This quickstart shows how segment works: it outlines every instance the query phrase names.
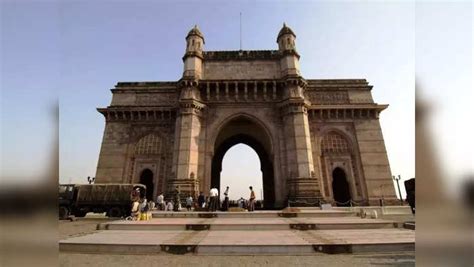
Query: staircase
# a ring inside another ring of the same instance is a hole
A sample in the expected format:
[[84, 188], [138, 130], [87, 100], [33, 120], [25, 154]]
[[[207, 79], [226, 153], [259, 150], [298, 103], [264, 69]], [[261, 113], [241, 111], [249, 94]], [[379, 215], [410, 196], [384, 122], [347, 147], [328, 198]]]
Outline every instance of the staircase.
[[415, 244], [415, 231], [402, 228], [403, 224], [389, 220], [361, 218], [353, 210], [302, 210], [298, 212], [267, 211], [239, 212], [154, 212], [151, 221], [130, 221], [120, 220], [104, 223], [98, 225], [99, 232], [83, 236], [70, 238], [59, 242], [60, 251], [66, 252], [85, 253], [153, 254], [158, 253], [213, 255], [305, 255], [317, 253], [344, 253], [414, 251]]

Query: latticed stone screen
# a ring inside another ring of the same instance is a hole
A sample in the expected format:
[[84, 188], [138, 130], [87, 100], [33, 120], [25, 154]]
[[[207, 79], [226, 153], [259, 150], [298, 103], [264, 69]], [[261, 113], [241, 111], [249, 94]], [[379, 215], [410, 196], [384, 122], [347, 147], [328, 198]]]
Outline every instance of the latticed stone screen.
[[349, 152], [350, 148], [349, 144], [344, 136], [335, 132], [331, 132], [324, 136], [321, 143], [321, 151], [324, 152], [338, 153]]
[[159, 136], [152, 134], [150, 134], [140, 139], [135, 148], [135, 154], [139, 155], [150, 154], [157, 154], [161, 153], [162, 144], [162, 140]]

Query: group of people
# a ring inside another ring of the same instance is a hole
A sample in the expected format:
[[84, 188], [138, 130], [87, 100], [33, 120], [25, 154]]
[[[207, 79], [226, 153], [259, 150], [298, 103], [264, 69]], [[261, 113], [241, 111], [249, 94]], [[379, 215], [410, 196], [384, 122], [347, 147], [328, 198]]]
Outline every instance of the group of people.
[[[185, 201], [187, 211], [196, 210], [205, 210], [214, 212], [218, 210], [220, 205], [218, 188], [211, 188], [208, 199], [201, 191], [198, 197], [196, 204], [191, 195], [188, 195]], [[155, 203], [147, 200], [143, 192], [138, 188], [137, 188], [131, 192], [132, 205], [131, 216], [132, 220], [148, 220], [150, 216], [150, 211], [155, 208]], [[165, 201], [163, 194], [157, 195], [156, 206], [157, 209], [163, 211], [182, 211], [180, 193], [178, 186], [172, 200]], [[238, 202], [240, 207], [242, 208], [246, 207], [249, 211], [255, 211], [255, 193], [250, 185], [250, 197], [247, 203], [242, 197]], [[223, 211], [228, 211], [230, 202], [229, 199], [229, 186], [227, 186], [224, 195], [224, 200], [220, 209]]]
[[154, 208], [154, 202], [152, 201], [147, 201], [143, 191], [139, 188], [135, 188], [131, 193], [132, 206], [130, 219], [135, 220], [149, 220], [151, 217], [150, 211]]
[[[210, 189], [208, 202], [202, 191], [200, 194], [198, 200], [198, 206], [203, 209], [207, 208], [208, 211], [217, 211], [220, 205], [219, 197], [219, 193], [217, 188], [212, 188]], [[246, 206], [249, 211], [255, 211], [255, 204], [256, 198], [255, 193], [252, 186], [250, 186], [250, 197]], [[229, 185], [224, 192], [224, 200], [221, 206], [221, 211], [228, 211], [230, 206], [229, 195]], [[242, 209], [244, 206], [239, 205]], [[240, 199], [243, 200], [243, 198]]]
[[[157, 198], [157, 209], [163, 211], [180, 211], [182, 208], [180, 199], [179, 190], [175, 195], [173, 199], [174, 200], [166, 201], [165, 202], [163, 194], [160, 194]], [[189, 195], [186, 199], [186, 209], [191, 212], [193, 205], [193, 200], [192, 196]]]
[[[229, 185], [224, 192], [224, 200], [220, 206], [219, 197], [219, 192], [217, 188], [211, 188], [209, 193], [209, 197], [206, 197], [203, 192], [200, 192], [196, 203], [191, 195], [188, 195], [185, 200], [186, 206], [186, 211], [197, 210], [204, 210], [216, 212], [220, 207], [220, 211], [228, 211], [230, 202], [229, 199]], [[179, 188], [177, 187], [173, 196], [173, 200], [165, 201], [163, 194], [158, 195], [156, 203], [156, 209], [163, 211], [178, 211], [182, 210], [181, 204], [180, 193]], [[254, 211], [256, 198], [255, 193], [252, 186], [250, 186], [250, 197], [246, 206], [249, 211]], [[240, 201], [239, 206], [240, 208]]]

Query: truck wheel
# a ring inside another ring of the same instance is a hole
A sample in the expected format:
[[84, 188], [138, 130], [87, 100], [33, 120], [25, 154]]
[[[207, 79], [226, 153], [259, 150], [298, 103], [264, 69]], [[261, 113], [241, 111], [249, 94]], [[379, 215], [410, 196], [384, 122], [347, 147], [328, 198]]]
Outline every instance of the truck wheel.
[[62, 219], [67, 219], [69, 215], [69, 209], [67, 207], [63, 206], [59, 206], [59, 218]]
[[107, 212], [108, 217], [120, 217], [122, 216], [122, 212], [121, 208], [117, 207], [113, 207], [109, 209], [108, 214]]
[[80, 211], [76, 211], [74, 215], [77, 217], [85, 217], [87, 213], [88, 212]]

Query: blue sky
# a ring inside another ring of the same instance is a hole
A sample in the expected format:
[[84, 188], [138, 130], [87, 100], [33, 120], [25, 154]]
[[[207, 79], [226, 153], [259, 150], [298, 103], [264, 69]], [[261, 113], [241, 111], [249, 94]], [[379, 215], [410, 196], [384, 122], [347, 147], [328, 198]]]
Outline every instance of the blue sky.
[[[381, 116], [381, 122], [393, 174], [401, 174], [403, 178], [414, 177], [415, 12], [413, 2], [380, 3], [372, 2], [285, 2], [249, 1], [221, 3], [209, 1], [131, 2], [89, 2], [56, 3], [2, 3], [2, 40], [9, 40], [2, 43], [2, 87], [10, 90], [2, 90], [2, 109], [9, 111], [8, 116], [2, 111], [2, 128], [12, 131], [2, 131], [2, 175], [17, 176], [20, 171], [26, 176], [44, 171], [51, 143], [40, 135], [54, 133], [54, 123], [47, 125], [40, 118], [50, 118], [55, 101], [59, 95], [60, 182], [85, 182], [85, 177], [94, 176], [104, 127], [104, 119], [95, 109], [109, 105], [111, 98], [110, 89], [119, 81], [145, 81], [178, 80], [182, 73], [182, 58], [184, 51], [186, 34], [193, 25], [198, 24], [205, 37], [205, 50], [239, 50], [239, 12], [242, 12], [242, 33], [243, 49], [256, 50], [277, 49], [276, 36], [285, 21], [297, 35], [296, 44], [301, 57], [301, 68], [304, 78], [366, 78], [374, 87], [372, 93], [376, 102], [391, 105]], [[237, 174], [240, 170], [237, 158], [256, 157], [253, 150], [241, 146], [231, 149], [224, 159], [223, 183], [227, 173]], [[249, 177], [249, 182], [261, 183], [258, 171], [239, 175]], [[259, 170], [258, 161], [252, 161], [256, 166], [248, 166], [248, 170]], [[237, 191], [246, 197], [248, 185]]]

